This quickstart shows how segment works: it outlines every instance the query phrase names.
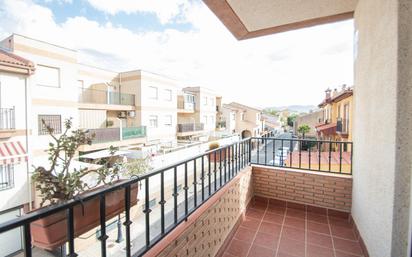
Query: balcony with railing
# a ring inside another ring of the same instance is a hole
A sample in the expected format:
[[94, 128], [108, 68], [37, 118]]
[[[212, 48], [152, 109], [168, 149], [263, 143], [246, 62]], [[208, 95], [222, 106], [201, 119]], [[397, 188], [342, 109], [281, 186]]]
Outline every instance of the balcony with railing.
[[145, 125], [140, 127], [114, 128], [108, 128], [88, 129], [88, 135], [94, 135], [92, 141], [92, 145], [84, 145], [80, 147], [79, 151], [89, 151], [106, 148], [111, 145], [115, 147], [120, 146], [126, 145], [132, 143], [143, 143], [146, 136], [146, 129]]
[[177, 105], [178, 109], [178, 113], [194, 113], [195, 109], [195, 96], [191, 94], [184, 93], [184, 94], [178, 97]]
[[16, 128], [15, 123], [15, 107], [11, 108], [0, 108], [0, 138], [8, 138], [12, 136]]
[[[301, 256], [363, 256], [362, 240], [350, 215], [352, 183], [351, 168], [351, 158], [340, 151], [336, 159], [329, 151], [325, 154], [315, 146], [323, 143], [340, 145], [344, 142], [330, 142], [275, 138], [268, 135], [262, 138], [250, 138], [189, 158], [132, 179], [101, 188], [64, 203], [35, 211], [0, 225], [0, 234], [19, 227], [24, 229], [25, 256], [32, 256], [32, 251], [41, 251], [40, 236], [33, 233], [39, 220], [52, 215], [64, 216], [64, 222], [63, 239], [57, 247], [64, 248], [69, 256], [155, 256]], [[82, 243], [85, 237], [80, 236], [77, 230], [80, 216], [74, 216], [86, 204], [93, 201], [97, 204], [96, 208], [99, 218], [94, 229], [99, 237], [92, 242]], [[112, 210], [110, 204], [114, 194], [121, 203], [121, 215], [116, 219], [105, 211]], [[298, 152], [297, 159], [284, 159], [281, 155], [293, 155]], [[312, 154], [322, 158], [311, 159]], [[338, 163], [338, 169], [330, 165]]]
[[88, 88], [79, 88], [80, 91], [79, 96], [79, 103], [92, 104], [117, 105], [135, 106], [135, 94], [129, 94], [117, 92], [111, 92], [107, 90], [103, 90]]
[[177, 124], [177, 135], [179, 136], [183, 136], [196, 134], [201, 133], [204, 131], [204, 124], [202, 123], [185, 123], [181, 124]]

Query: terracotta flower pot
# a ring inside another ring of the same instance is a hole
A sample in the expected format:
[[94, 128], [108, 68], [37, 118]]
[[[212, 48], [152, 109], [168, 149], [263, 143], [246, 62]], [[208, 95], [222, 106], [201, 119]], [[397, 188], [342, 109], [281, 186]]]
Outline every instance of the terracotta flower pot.
[[[62, 245], [67, 241], [67, 232], [66, 211], [62, 211], [57, 213], [35, 221], [31, 223], [32, 244], [37, 247], [48, 250], [53, 250]], [[98, 196], [92, 199], [83, 203], [83, 208], [81, 204], [76, 205], [73, 209], [74, 215], [74, 235], [78, 236], [100, 225], [100, 216], [99, 209], [100, 201]], [[106, 220], [113, 218], [124, 211], [125, 205], [124, 189], [120, 189], [106, 194]], [[134, 183], [131, 187], [130, 197], [132, 206], [137, 205], [138, 185]]]

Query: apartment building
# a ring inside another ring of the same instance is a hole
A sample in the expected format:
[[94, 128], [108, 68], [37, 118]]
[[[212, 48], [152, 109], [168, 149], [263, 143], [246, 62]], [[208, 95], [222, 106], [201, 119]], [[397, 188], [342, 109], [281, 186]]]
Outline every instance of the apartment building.
[[158, 145], [160, 147], [168, 148], [176, 146], [177, 103], [177, 96], [179, 89], [177, 81], [162, 75], [140, 70], [123, 72], [118, 75], [121, 82], [122, 92], [135, 95], [135, 102], [136, 108], [135, 115], [131, 121], [133, 123], [147, 128], [147, 140], [146, 144]]
[[[242, 138], [245, 138], [253, 136], [260, 136], [263, 132], [265, 128], [265, 121], [262, 117], [262, 110], [241, 104], [239, 103], [233, 102], [229, 104], [223, 105], [223, 113], [225, 113], [226, 125], [230, 131], [241, 134]], [[233, 127], [235, 128], [233, 131]]]
[[325, 92], [325, 99], [318, 105], [323, 111], [323, 119], [316, 127], [317, 132], [319, 137], [322, 139], [338, 141], [352, 141], [352, 124], [351, 122], [352, 118], [352, 114], [353, 88], [343, 85], [340, 91], [337, 89], [332, 90], [328, 89]]
[[[29, 61], [21, 57], [2, 50], [0, 50], [0, 163], [0, 223], [21, 215], [25, 206], [29, 204], [30, 200], [29, 167], [30, 164], [28, 156], [28, 137], [30, 132], [27, 121], [28, 105], [28, 99], [29, 95], [28, 88], [30, 77], [34, 69], [34, 65]], [[0, 235], [0, 256], [7, 256], [22, 249], [22, 233], [21, 229], [15, 229]]]
[[216, 93], [209, 89], [202, 87], [185, 87], [180, 94], [178, 105], [178, 124], [177, 137], [181, 139], [200, 140], [198, 139], [207, 140], [209, 136], [216, 130], [217, 115], [217, 100], [219, 97]]

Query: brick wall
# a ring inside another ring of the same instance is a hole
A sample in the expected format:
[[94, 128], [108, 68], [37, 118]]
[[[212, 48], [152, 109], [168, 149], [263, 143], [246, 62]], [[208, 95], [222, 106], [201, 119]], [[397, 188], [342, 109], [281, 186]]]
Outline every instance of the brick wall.
[[350, 212], [352, 200], [352, 177], [348, 175], [342, 175], [296, 170], [289, 170], [277, 168], [258, 166], [253, 166], [253, 180], [255, 196], [284, 200], [288, 201], [343, 211]]
[[253, 196], [252, 171], [252, 167], [247, 167], [234, 179], [210, 199], [194, 213], [188, 219], [188, 221], [184, 222], [175, 229], [167, 236], [150, 250], [145, 256], [165, 256], [180, 257], [187, 256], [194, 257], [198, 256], [200, 257], [215, 256], [223, 244], [227, 236], [232, 230], [243, 213], [249, 201]]

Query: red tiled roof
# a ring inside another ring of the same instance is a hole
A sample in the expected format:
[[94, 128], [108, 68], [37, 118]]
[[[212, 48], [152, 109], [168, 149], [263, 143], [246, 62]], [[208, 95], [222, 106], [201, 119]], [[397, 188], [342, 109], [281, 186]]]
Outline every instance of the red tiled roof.
[[0, 64], [2, 64], [20, 67], [20, 68], [24, 68], [34, 70], [34, 64], [30, 61], [14, 54], [8, 52], [1, 49], [0, 50]]

